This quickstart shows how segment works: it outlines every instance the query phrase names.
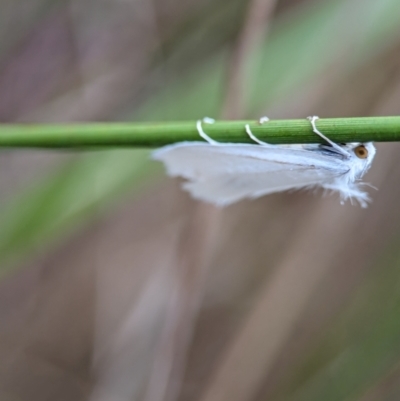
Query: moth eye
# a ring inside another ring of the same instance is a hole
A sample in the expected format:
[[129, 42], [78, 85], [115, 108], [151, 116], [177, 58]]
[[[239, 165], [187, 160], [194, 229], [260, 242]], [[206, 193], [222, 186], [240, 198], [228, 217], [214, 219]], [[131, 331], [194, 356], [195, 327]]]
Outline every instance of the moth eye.
[[359, 158], [362, 159], [366, 159], [368, 156], [368, 151], [365, 147], [364, 145], [358, 145], [354, 150], [355, 155]]

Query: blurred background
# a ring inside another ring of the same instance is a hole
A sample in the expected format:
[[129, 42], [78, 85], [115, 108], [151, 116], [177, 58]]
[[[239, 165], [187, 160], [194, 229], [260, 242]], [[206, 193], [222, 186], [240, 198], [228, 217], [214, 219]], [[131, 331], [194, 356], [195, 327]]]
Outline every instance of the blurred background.
[[[399, 400], [400, 396], [400, 172], [397, 143], [379, 144], [375, 163], [365, 179], [379, 189], [369, 189], [373, 202], [368, 209], [340, 203], [337, 195], [324, 197], [321, 191], [275, 194], [253, 201], [244, 201], [222, 210], [191, 200], [179, 187], [180, 182], [166, 177], [160, 164], [149, 160], [150, 150], [56, 151], [0, 150], [0, 400], [181, 401]], [[303, 118], [312, 114], [327, 117], [398, 115], [400, 100], [400, 1], [391, 0], [1, 0], [0, 5], [0, 122], [148, 121], [193, 120], [205, 116], [217, 118]]]

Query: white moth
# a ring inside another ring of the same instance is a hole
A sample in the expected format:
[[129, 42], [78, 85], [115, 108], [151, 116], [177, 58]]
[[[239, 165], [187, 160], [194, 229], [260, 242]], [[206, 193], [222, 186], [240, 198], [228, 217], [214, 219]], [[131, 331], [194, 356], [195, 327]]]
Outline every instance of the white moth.
[[[251, 131], [249, 125], [245, 126], [246, 133], [258, 144], [220, 143], [213, 140], [204, 132], [201, 121], [197, 121], [197, 128], [200, 136], [208, 142], [183, 142], [163, 147], [153, 152], [153, 158], [164, 162], [169, 176], [180, 176], [188, 180], [182, 186], [195, 198], [220, 206], [225, 206], [246, 198], [254, 199], [272, 193], [296, 189], [321, 187], [327, 190], [340, 192], [342, 203], [348, 199], [358, 201], [362, 207], [366, 207], [369, 200], [368, 194], [362, 190], [361, 179], [370, 167], [376, 152], [372, 143], [358, 143], [336, 144], [330, 140], [317, 130], [315, 122], [319, 117], [309, 117], [314, 132], [325, 140], [328, 144], [286, 145], [271, 145], [257, 139]], [[203, 121], [210, 124], [215, 121], [206, 117]], [[259, 123], [265, 123], [269, 119], [264, 116]]]

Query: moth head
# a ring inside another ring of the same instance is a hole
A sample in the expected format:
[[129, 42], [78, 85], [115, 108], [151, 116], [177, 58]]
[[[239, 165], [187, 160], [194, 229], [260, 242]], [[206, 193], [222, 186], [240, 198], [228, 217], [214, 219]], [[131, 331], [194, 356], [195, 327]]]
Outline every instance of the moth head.
[[375, 155], [376, 150], [373, 144], [370, 142], [368, 143], [352, 143], [348, 145], [348, 149], [352, 155], [351, 159], [353, 160], [353, 165], [355, 169], [355, 177], [362, 177], [370, 167]]

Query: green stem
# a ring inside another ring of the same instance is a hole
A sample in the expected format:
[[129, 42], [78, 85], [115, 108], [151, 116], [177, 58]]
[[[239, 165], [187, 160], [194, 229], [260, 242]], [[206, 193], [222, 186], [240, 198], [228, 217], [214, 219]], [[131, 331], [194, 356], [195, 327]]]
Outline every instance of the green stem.
[[[195, 121], [189, 122], [129, 123], [95, 123], [73, 124], [47, 125], [0, 124], [0, 147], [15, 148], [87, 148], [110, 147], [157, 147], [181, 141], [202, 141], [198, 134]], [[312, 132], [311, 125], [307, 119], [299, 120], [272, 120], [262, 125], [257, 121], [218, 121], [214, 124], [203, 123], [204, 131], [211, 137], [219, 142], [252, 143], [244, 129], [245, 124], [249, 123], [254, 134], [261, 140], [273, 144], [316, 143], [322, 140]], [[317, 126], [319, 130], [332, 140], [338, 143], [355, 142], [365, 142], [400, 141], [400, 117], [370, 117], [366, 118], [349, 118], [323, 119], [317, 120]]]

